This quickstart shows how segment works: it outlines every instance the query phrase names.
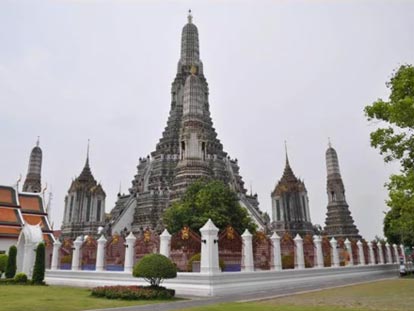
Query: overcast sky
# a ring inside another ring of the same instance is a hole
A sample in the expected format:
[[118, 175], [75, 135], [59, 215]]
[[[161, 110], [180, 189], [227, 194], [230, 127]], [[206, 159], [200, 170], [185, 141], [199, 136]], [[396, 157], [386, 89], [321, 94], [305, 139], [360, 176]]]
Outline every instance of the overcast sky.
[[73, 178], [81, 173], [85, 160], [87, 140], [91, 140], [90, 163], [95, 178], [101, 182], [107, 194], [106, 207], [108, 213], [112, 209], [121, 182], [123, 193], [130, 187], [139, 158], [153, 152], [166, 124], [170, 106], [170, 87], [175, 76], [179, 54], [181, 30], [187, 20], [187, 9], [192, 8], [195, 23], [199, 28], [201, 56], [210, 90], [210, 107], [214, 124], [224, 148], [232, 158], [237, 158], [247, 187], [258, 193], [261, 208], [271, 213], [270, 193], [282, 174], [285, 162], [284, 140], [287, 140], [290, 162], [296, 175], [304, 179], [309, 195], [312, 223], [324, 224], [327, 203], [325, 155], [329, 136], [338, 154], [348, 202], [357, 227], [366, 239], [382, 234], [383, 212], [387, 210], [385, 202], [387, 195], [384, 185], [391, 173], [398, 171], [398, 165], [386, 165], [376, 149], [370, 148], [369, 133], [376, 128], [364, 118], [363, 108], [378, 98], [387, 98], [388, 92], [385, 83], [400, 64], [414, 63], [414, 1], [193, 1], [80, 1], [9, 1], [1, 0], [0, 6], [0, 130], [2, 141], [0, 148], [0, 184], [14, 185], [20, 174], [26, 175], [30, 151], [39, 135], [43, 155], [42, 181], [53, 191], [53, 216], [56, 230], [61, 225], [65, 195]]

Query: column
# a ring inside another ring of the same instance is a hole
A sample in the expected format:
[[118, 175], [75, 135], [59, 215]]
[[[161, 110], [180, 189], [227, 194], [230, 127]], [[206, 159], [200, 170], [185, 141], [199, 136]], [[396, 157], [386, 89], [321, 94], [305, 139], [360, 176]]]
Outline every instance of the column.
[[351, 243], [348, 238], [347, 238], [344, 243], [349, 257], [348, 266], [352, 266], [354, 265], [353, 258], [352, 247]]
[[395, 257], [394, 263], [399, 263], [399, 257], [398, 248], [396, 244], [393, 244], [394, 253], [394, 257]]
[[80, 270], [80, 249], [82, 245], [83, 241], [81, 236], [78, 236], [74, 242], [74, 249], [72, 255], [72, 266], [71, 268], [73, 271]]
[[96, 271], [103, 271], [104, 269], [104, 265], [105, 249], [105, 245], [107, 241], [103, 234], [97, 241], [97, 247], [96, 266]]
[[281, 257], [280, 238], [277, 234], [275, 231], [271, 237], [271, 239], [273, 246], [273, 260], [274, 258], [273, 266], [273, 270], [278, 271], [282, 270]]
[[316, 253], [317, 265], [315, 265], [319, 268], [324, 268], [323, 252], [322, 247], [322, 240], [320, 236], [315, 235], [314, 234], [313, 239], [316, 249]]
[[389, 243], [388, 242], [385, 244], [387, 256], [387, 262], [388, 264], [392, 264], [393, 263], [392, 259], [391, 248]]
[[303, 240], [298, 233], [294, 239], [294, 240], [296, 248], [295, 252], [297, 267], [297, 269], [304, 269], [305, 267], [304, 257]]
[[53, 244], [52, 260], [51, 265], [51, 270], [58, 270], [59, 268], [59, 251], [61, 246], [61, 242], [58, 240], [56, 240]]
[[403, 259], [404, 264], [406, 264], [406, 258], [405, 253], [404, 246], [402, 243], [400, 246], [401, 254], [401, 256]]
[[243, 256], [243, 260], [242, 271], [254, 271], [253, 247], [252, 244], [252, 234], [246, 229], [242, 236], [243, 243], [242, 250]]
[[126, 238], [125, 252], [124, 271], [130, 273], [132, 272], [134, 261], [134, 247], [136, 239], [136, 238], [131, 231], [130, 233]]
[[201, 229], [200, 227], [201, 238], [202, 242], [201, 247], [201, 255], [200, 272], [210, 274], [219, 273], [220, 271], [219, 263], [218, 244], [218, 234], [219, 230], [214, 224], [210, 218]]
[[377, 242], [377, 246], [379, 255], [379, 264], [383, 264], [385, 263], [384, 260], [383, 247], [381, 242]]
[[363, 242], [362, 244], [361, 240], [358, 240], [357, 244], [358, 248], [359, 260], [359, 264], [361, 265], [365, 265], [365, 258], [363, 248]]
[[339, 267], [340, 265], [339, 260], [339, 256], [338, 252], [337, 243], [336, 239], [333, 236], [330, 241], [330, 243], [332, 250], [332, 259], [333, 263], [332, 266], [335, 267]]
[[373, 246], [372, 242], [370, 242], [368, 243], [369, 251], [369, 263], [370, 265], [374, 265], [375, 263], [375, 257], [374, 253]]
[[169, 230], [165, 229], [160, 236], [160, 254], [163, 255], [168, 258], [170, 257], [170, 244], [171, 236], [168, 231]]

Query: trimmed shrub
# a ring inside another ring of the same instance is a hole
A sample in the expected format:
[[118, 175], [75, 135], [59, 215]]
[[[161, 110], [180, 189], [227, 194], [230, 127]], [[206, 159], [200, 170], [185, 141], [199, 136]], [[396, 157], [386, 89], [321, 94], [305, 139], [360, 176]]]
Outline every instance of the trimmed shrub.
[[8, 256], [5, 254], [0, 254], [0, 279], [2, 275], [6, 270], [7, 263], [8, 259]]
[[22, 272], [17, 274], [16, 274], [14, 278], [14, 281], [17, 283], [27, 283], [28, 279], [26, 274]]
[[15, 277], [17, 266], [16, 268], [16, 263], [17, 249], [14, 245], [9, 248], [8, 259], [5, 272], [6, 278], [14, 278], [14, 275]]
[[282, 268], [285, 269], [294, 269], [295, 265], [294, 260], [294, 256], [292, 255], [283, 255], [282, 258]]
[[32, 280], [34, 284], [43, 284], [45, 273], [45, 247], [44, 243], [40, 243], [37, 247], [36, 251], [36, 255], [33, 274]]
[[158, 287], [161, 282], [165, 279], [170, 278], [175, 278], [177, 275], [177, 271], [175, 266], [170, 259], [160, 254], [148, 254], [143, 257], [134, 267], [133, 272], [133, 277], [142, 277], [153, 286]]
[[92, 289], [91, 295], [97, 297], [104, 297], [110, 299], [136, 300], [159, 299], [170, 299], [174, 297], [175, 291], [171, 289], [167, 289], [163, 287], [157, 286], [159, 287], [148, 286], [150, 287], [134, 286], [105, 286], [101, 287], [97, 287]]

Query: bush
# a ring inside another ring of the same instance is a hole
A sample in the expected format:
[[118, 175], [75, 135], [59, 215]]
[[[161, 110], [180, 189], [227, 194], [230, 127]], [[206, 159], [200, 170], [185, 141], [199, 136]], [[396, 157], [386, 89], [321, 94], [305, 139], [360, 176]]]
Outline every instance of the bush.
[[104, 297], [110, 299], [136, 300], [157, 299], [170, 299], [174, 297], [175, 291], [171, 289], [167, 289], [159, 286], [155, 287], [151, 286], [147, 287], [137, 286], [105, 286], [103, 287], [97, 287], [92, 289], [91, 295], [97, 297]]
[[43, 284], [45, 272], [45, 247], [44, 243], [40, 243], [37, 247], [36, 251], [36, 255], [34, 267], [33, 276], [32, 278], [33, 284]]
[[27, 283], [28, 279], [26, 274], [22, 272], [17, 274], [16, 274], [14, 278], [14, 281], [17, 283]]
[[0, 254], [0, 279], [2, 275], [6, 270], [7, 263], [8, 259], [8, 256], [5, 254]]
[[282, 258], [282, 268], [285, 269], [294, 269], [295, 265], [294, 260], [294, 256], [292, 255], [283, 255]]
[[[192, 256], [189, 260], [187, 264], [187, 271], [192, 272], [193, 262], [197, 262], [197, 261], [201, 262], [201, 253], [196, 253], [196, 254]], [[221, 270], [224, 271], [225, 265], [225, 263], [223, 259], [219, 259], [219, 265]]]
[[177, 275], [177, 271], [175, 266], [170, 259], [160, 254], [150, 254], [145, 256], [134, 266], [133, 273], [133, 277], [142, 277], [153, 286], [158, 286], [164, 279], [171, 278], [175, 278]]
[[16, 273], [16, 262], [17, 250], [16, 246], [12, 245], [9, 249], [8, 257], [5, 274], [6, 276], [6, 278], [14, 278], [14, 277]]

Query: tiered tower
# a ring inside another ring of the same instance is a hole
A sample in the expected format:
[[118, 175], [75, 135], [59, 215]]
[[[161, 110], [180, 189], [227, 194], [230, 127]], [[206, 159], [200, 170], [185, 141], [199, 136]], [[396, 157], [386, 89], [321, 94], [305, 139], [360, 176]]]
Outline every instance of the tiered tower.
[[38, 138], [36, 145], [32, 150], [30, 156], [28, 171], [23, 187], [23, 192], [41, 193], [41, 177], [42, 155], [42, 151], [39, 145], [39, 140]]
[[280, 235], [286, 232], [293, 236], [299, 233], [302, 237], [307, 234], [313, 235], [313, 226], [311, 222], [307, 192], [304, 182], [297, 178], [294, 174], [289, 162], [288, 156], [286, 150], [286, 162], [282, 178], [279, 181], [271, 194], [272, 202], [272, 229]]
[[329, 142], [329, 146], [326, 152], [327, 180], [327, 191], [328, 197], [327, 216], [325, 222], [326, 225], [324, 229], [328, 236], [338, 238], [360, 239], [361, 237], [352, 217], [345, 197], [345, 190], [340, 171], [338, 157], [334, 148], [333, 148]]
[[237, 160], [233, 160], [223, 151], [223, 147], [214, 128], [209, 109], [209, 89], [203, 70], [203, 64], [200, 58], [198, 30], [192, 21], [191, 11], [187, 23], [182, 30], [181, 45], [181, 55], [178, 63], [176, 76], [172, 84], [171, 95], [171, 106], [167, 125], [158, 144], [150, 156], [139, 159], [138, 172], [133, 181], [128, 196], [121, 196], [115, 207], [111, 212], [112, 218], [111, 226], [113, 231], [119, 232], [125, 229], [137, 232], [148, 227], [159, 230], [163, 229], [162, 214], [172, 201], [179, 199], [189, 185], [200, 177], [222, 180], [238, 193], [241, 205], [246, 208], [260, 227], [266, 227], [262, 215], [259, 209], [256, 197], [247, 196], [242, 179], [240, 175]]
[[72, 181], [71, 185], [65, 198], [65, 205], [63, 223], [61, 228], [63, 237], [75, 238], [80, 235], [97, 235], [98, 231], [98, 228], [105, 225], [105, 201], [106, 195], [101, 185], [96, 181], [91, 172], [89, 164], [89, 146], [85, 165], [79, 177]]

